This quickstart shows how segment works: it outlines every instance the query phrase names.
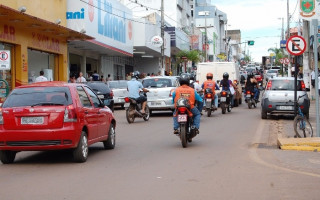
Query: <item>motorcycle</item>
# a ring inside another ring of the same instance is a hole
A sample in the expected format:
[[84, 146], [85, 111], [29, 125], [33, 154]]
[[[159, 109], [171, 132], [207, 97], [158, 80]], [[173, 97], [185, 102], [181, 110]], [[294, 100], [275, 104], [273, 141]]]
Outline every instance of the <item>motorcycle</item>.
[[175, 115], [179, 124], [179, 132], [178, 136], [180, 137], [181, 143], [183, 148], [186, 148], [188, 143], [192, 142], [192, 138], [196, 136], [198, 134], [194, 128], [192, 128], [193, 121], [192, 114], [188, 100], [184, 99], [185, 98], [181, 98], [177, 100]]
[[207, 116], [210, 117], [212, 112], [216, 111], [215, 110], [213, 107], [214, 103], [214, 95], [211, 88], [207, 88], [206, 90], [205, 88], [204, 102], [205, 100], [205, 111], [207, 112]]
[[224, 91], [224, 90], [220, 92], [221, 97], [220, 98], [220, 105], [222, 112], [222, 114], [225, 114], [227, 109], [228, 112], [231, 112], [232, 107], [231, 104], [231, 96], [230, 91]]
[[250, 109], [254, 107], [255, 109], [257, 105], [256, 99], [255, 101], [254, 97], [254, 93], [251, 91], [246, 91], [245, 101], [247, 102], [249, 110]]
[[[142, 118], [146, 121], [148, 121], [150, 117], [150, 111], [148, 105], [146, 105], [145, 112], [146, 113], [141, 113], [142, 104], [137, 102], [134, 98], [125, 97], [125, 107], [127, 108], [126, 111], [126, 118], [129, 124], [134, 122], [135, 118], [137, 117]], [[142, 95], [146, 96], [146, 92], [145, 94], [144, 91]]]

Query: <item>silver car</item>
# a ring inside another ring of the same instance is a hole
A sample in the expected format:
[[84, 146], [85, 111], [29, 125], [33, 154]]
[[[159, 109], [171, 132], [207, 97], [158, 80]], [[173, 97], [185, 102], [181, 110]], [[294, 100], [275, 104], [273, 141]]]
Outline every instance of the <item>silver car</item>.
[[270, 78], [277, 77], [278, 77], [278, 71], [280, 70], [276, 69], [271, 69], [267, 71], [266, 76], [266, 80], [267, 82]]
[[[294, 114], [294, 77], [274, 77], [269, 80], [263, 93], [261, 99], [261, 118], [266, 119], [268, 114], [276, 114], [281, 115]], [[300, 96], [304, 96], [299, 100], [299, 104], [302, 111], [308, 119], [309, 115], [310, 100], [306, 94], [306, 88], [304, 83], [302, 79], [297, 79], [297, 98]]]
[[118, 80], [116, 81], [108, 81], [107, 83], [109, 87], [113, 92], [114, 97], [113, 95], [114, 105], [117, 106], [122, 106], [120, 107], [124, 108], [125, 101], [124, 98], [128, 96], [127, 85], [127, 81], [125, 80]]
[[147, 94], [147, 101], [150, 111], [159, 110], [169, 110], [174, 111], [174, 105], [172, 99], [172, 94], [177, 86], [178, 84], [178, 78], [175, 76], [157, 76], [153, 77], [148, 77], [142, 80], [142, 85], [150, 91]]

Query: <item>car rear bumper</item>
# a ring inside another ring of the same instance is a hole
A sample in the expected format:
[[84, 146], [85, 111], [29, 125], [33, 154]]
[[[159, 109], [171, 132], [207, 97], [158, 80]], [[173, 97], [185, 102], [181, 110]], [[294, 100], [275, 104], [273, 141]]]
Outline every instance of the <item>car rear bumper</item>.
[[81, 129], [76, 130], [74, 126], [68, 126], [58, 130], [52, 129], [43, 129], [35, 130], [37, 129], [29, 130], [4, 130], [3, 127], [0, 127], [0, 150], [28, 151], [51, 150], [74, 148], [77, 146], [81, 133]]
[[174, 108], [174, 104], [172, 102], [172, 98], [168, 99], [154, 100], [149, 101], [149, 99], [147, 103], [150, 110], [173, 110]]
[[[294, 103], [292, 102], [272, 102], [267, 99], [263, 99], [261, 103], [261, 108], [268, 113], [273, 114], [294, 114]], [[299, 103], [301, 104], [299, 105], [304, 107], [301, 109], [304, 114], [309, 113], [310, 101], [311, 100], [305, 99], [304, 99], [303, 103]]]

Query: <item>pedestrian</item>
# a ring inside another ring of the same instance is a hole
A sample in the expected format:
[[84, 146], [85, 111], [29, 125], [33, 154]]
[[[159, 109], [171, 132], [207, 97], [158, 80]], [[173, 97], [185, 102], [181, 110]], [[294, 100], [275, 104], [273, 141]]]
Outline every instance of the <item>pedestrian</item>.
[[96, 70], [95, 70], [93, 74], [92, 75], [92, 80], [95, 81], [99, 81], [99, 75]]
[[315, 86], [315, 71], [314, 69], [311, 73], [311, 84], [314, 89]]
[[106, 82], [106, 81], [103, 75], [101, 75], [101, 79], [100, 77], [101, 82]]
[[76, 83], [76, 79], [74, 74], [70, 74], [69, 78], [68, 83]]
[[85, 78], [83, 77], [83, 73], [81, 72], [79, 72], [79, 76], [76, 81], [76, 82], [80, 83], [85, 82], [87, 82]]
[[35, 79], [35, 82], [41, 82], [48, 81], [46, 77], [45, 78], [44, 73], [41, 69], [40, 74], [40, 76]]

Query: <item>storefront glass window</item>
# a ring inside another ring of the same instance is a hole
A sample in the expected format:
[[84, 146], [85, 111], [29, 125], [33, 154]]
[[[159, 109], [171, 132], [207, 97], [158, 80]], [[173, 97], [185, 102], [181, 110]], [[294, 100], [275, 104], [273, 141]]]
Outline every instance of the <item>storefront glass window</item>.
[[54, 65], [55, 67], [54, 58], [55, 54], [51, 54], [34, 50], [28, 49], [28, 82], [31, 83], [35, 82], [35, 79], [40, 75], [40, 71], [44, 71], [44, 75], [48, 80], [49, 81], [54, 81]]

